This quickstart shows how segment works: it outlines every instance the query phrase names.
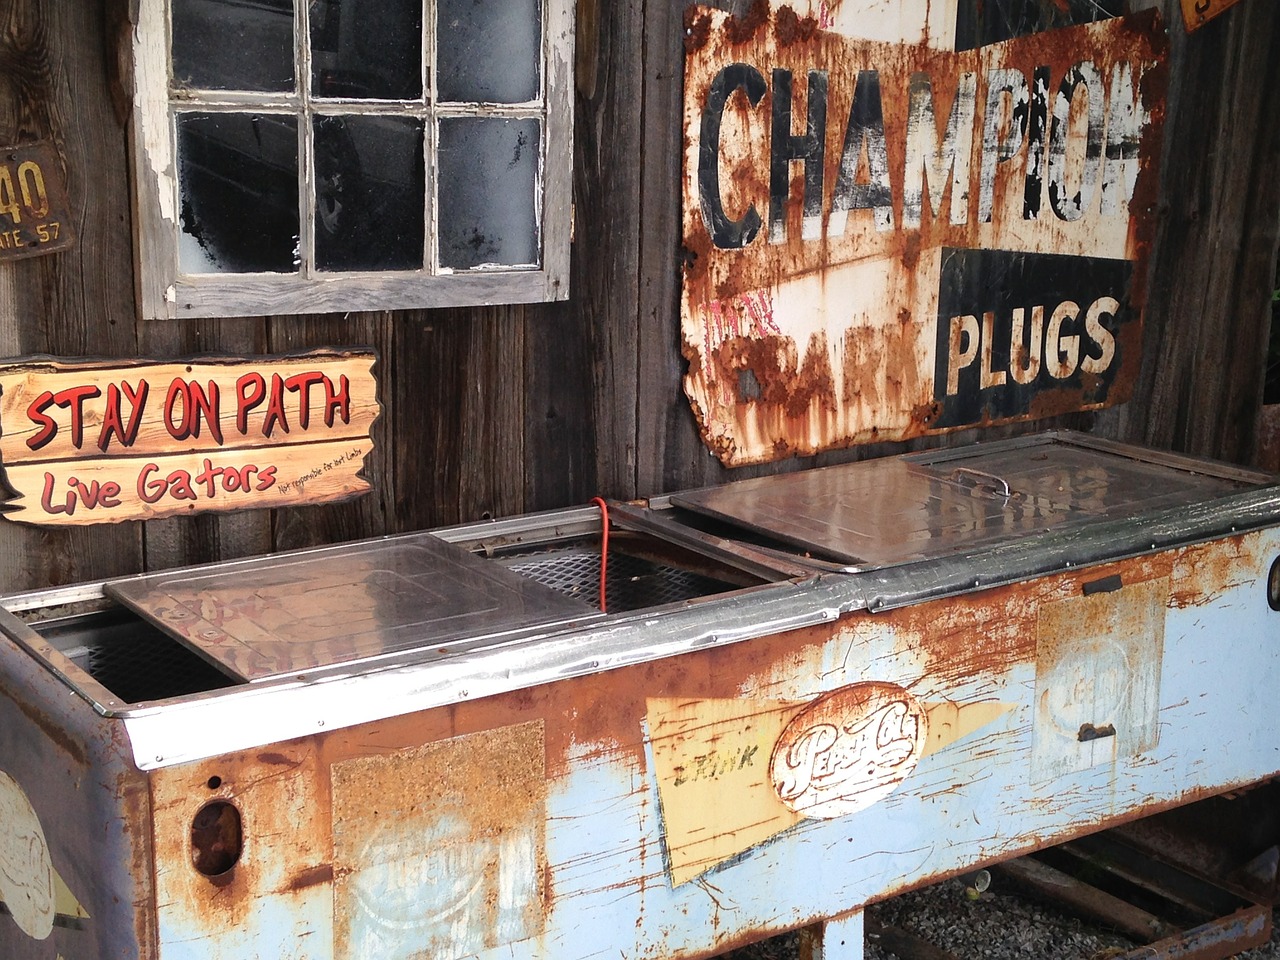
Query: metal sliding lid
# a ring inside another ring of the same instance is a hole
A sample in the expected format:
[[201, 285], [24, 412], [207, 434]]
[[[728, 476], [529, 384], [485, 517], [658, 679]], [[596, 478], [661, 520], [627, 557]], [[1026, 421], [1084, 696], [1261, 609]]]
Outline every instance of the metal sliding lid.
[[1056, 529], [1079, 529], [1092, 523], [1201, 503], [1276, 481], [1273, 477], [1205, 461], [1160, 454], [1072, 434], [1060, 433], [849, 464], [756, 479], [671, 496], [675, 505], [747, 528], [799, 549], [863, 569], [945, 557]]
[[426, 533], [386, 540], [324, 548], [303, 553], [253, 559], [204, 570], [194, 569], [149, 575], [106, 583], [105, 591], [234, 677], [252, 681], [417, 649], [454, 652], [537, 627], [588, 620], [601, 615], [591, 607]]

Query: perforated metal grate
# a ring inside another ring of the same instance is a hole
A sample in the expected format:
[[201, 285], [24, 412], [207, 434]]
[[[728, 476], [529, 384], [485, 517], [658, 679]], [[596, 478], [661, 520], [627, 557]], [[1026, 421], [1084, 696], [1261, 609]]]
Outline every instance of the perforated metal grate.
[[80, 668], [124, 703], [135, 703], [165, 699], [229, 687], [236, 682], [159, 630], [125, 611], [108, 611], [67, 620], [34, 625], [36, 629]]
[[[672, 567], [622, 553], [611, 552], [608, 561], [606, 591], [608, 612], [621, 612], [642, 609], [719, 593], [735, 589], [735, 585], [696, 573]], [[595, 552], [574, 550], [544, 554], [506, 562], [510, 569], [557, 591], [595, 606], [598, 599], [600, 556]]]

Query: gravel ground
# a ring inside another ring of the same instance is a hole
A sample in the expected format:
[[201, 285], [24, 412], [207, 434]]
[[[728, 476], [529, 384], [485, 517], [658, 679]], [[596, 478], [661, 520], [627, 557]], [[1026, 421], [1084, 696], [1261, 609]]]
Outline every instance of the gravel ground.
[[[955, 880], [903, 895], [868, 909], [868, 919], [909, 930], [931, 943], [954, 954], [958, 960], [1107, 960], [1137, 946], [1131, 941], [1041, 903], [1017, 895], [998, 880], [975, 900], [967, 896], [961, 881]], [[798, 960], [795, 935], [786, 935], [726, 954], [721, 960]], [[1237, 955], [1242, 960], [1280, 960], [1280, 930], [1274, 930], [1269, 945]], [[898, 960], [894, 954], [880, 947], [872, 936], [867, 939], [866, 960]]]

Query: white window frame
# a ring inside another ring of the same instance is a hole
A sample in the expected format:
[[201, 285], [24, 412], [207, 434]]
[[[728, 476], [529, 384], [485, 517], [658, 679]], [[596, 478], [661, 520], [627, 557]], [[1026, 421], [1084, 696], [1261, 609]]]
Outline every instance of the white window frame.
[[[304, 249], [311, 244], [314, 166], [308, 137], [312, 117], [341, 110], [344, 115], [387, 113], [387, 101], [327, 100], [314, 113], [307, 90], [309, 72], [299, 72], [298, 92], [286, 95], [212, 91], [171, 93], [169, 0], [140, 0], [133, 40], [134, 65], [133, 164], [137, 220], [135, 232], [139, 310], [144, 319], [203, 318], [382, 310], [552, 301], [567, 298], [571, 225], [573, 0], [542, 0], [541, 100], [523, 104], [435, 104], [435, 70], [431, 68], [427, 92], [426, 262], [421, 270], [317, 272], [307, 257], [297, 273], [183, 273], [179, 266], [179, 192], [175, 116], [178, 111], [244, 110], [255, 106], [295, 109], [299, 121], [300, 217]], [[452, 270], [435, 265], [437, 214], [434, 200], [436, 119], [457, 116], [537, 118], [542, 121], [536, 213], [539, 218], [540, 265]], [[296, 63], [307, 65], [305, 39], [309, 37], [308, 0], [295, 0]], [[424, 0], [424, 55], [434, 61], [435, 0]]]

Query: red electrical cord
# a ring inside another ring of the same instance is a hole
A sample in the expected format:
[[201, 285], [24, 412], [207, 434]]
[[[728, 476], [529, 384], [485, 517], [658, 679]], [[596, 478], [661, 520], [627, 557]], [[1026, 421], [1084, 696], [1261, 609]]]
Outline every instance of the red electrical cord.
[[599, 607], [602, 613], [607, 613], [606, 592], [606, 583], [609, 533], [609, 524], [608, 507], [606, 501], [599, 497], [593, 497], [591, 503], [598, 505], [601, 511], [602, 529], [600, 574], [599, 585]]

